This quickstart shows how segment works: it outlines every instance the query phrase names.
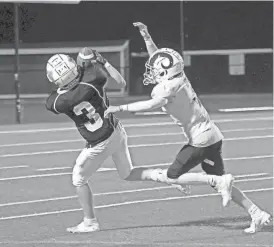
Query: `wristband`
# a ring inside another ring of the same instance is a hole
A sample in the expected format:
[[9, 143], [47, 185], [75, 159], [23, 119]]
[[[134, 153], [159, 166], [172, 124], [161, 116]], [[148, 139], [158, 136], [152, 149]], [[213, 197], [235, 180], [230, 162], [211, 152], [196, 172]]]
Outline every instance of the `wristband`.
[[151, 38], [151, 37], [148, 39], [144, 39], [144, 40], [147, 45], [151, 45], [153, 42]]
[[123, 112], [123, 108], [120, 104], [119, 109], [120, 110], [118, 111]]
[[146, 35], [144, 36], [143, 37], [144, 41], [146, 42], [151, 40], [151, 36], [150, 35]]
[[119, 111], [123, 112], [124, 111], [128, 111], [128, 105], [120, 105], [119, 107]]

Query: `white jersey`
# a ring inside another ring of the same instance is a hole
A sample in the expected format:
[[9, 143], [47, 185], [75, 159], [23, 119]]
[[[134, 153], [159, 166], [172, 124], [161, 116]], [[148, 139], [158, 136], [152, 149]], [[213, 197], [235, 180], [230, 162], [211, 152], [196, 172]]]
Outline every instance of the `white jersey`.
[[169, 102], [161, 109], [168, 113], [171, 117], [183, 130], [185, 134], [189, 141], [189, 144], [198, 147], [206, 147], [211, 145], [223, 139], [223, 136], [219, 129], [210, 118], [208, 113], [201, 103], [191, 85], [188, 79], [184, 73], [183, 77], [161, 83], [155, 86], [151, 94], [152, 98], [158, 97], [167, 98]]

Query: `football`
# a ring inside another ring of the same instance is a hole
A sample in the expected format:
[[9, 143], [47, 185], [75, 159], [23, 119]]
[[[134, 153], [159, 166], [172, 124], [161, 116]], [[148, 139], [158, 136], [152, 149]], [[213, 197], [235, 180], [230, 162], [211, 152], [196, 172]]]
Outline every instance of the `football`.
[[79, 53], [78, 52], [77, 61], [77, 65], [79, 65], [81, 67], [86, 69], [87, 68], [93, 63], [96, 62], [96, 54], [91, 48], [86, 47], [82, 49], [81, 49]]

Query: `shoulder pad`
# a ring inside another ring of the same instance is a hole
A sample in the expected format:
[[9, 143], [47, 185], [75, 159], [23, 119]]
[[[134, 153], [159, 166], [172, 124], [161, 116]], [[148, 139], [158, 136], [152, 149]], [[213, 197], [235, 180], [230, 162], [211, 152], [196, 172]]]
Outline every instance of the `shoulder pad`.
[[55, 91], [51, 93], [46, 100], [46, 108], [50, 111], [56, 114], [60, 113], [56, 111], [54, 105], [56, 98], [57, 97], [58, 97], [57, 91], [56, 93]]
[[156, 85], [152, 91], [151, 96], [152, 98], [159, 97], [167, 98], [175, 95], [176, 93], [176, 92], [172, 86], [173, 85], [167, 84], [162, 83], [157, 85]]

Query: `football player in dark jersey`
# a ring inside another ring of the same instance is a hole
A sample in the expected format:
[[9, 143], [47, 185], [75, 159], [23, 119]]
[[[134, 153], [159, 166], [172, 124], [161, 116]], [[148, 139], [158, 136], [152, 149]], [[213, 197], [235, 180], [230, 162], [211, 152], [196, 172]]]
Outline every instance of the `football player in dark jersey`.
[[[134, 168], [133, 167], [127, 143], [127, 135], [120, 121], [112, 114], [104, 119], [104, 111], [109, 107], [109, 102], [104, 87], [108, 80], [114, 82], [123, 87], [127, 84], [118, 71], [111, 65], [98, 53], [88, 48], [83, 48], [79, 53], [77, 59], [77, 63], [69, 56], [62, 54], [57, 54], [51, 57], [47, 63], [47, 76], [49, 81], [57, 85], [58, 89], [51, 93], [46, 102], [46, 108], [56, 114], [64, 114], [74, 121], [79, 132], [86, 141], [86, 146], [79, 155], [74, 165], [72, 179], [73, 184], [76, 188], [77, 194], [84, 213], [84, 219], [79, 225], [66, 229], [70, 232], [90, 232], [99, 230], [99, 226], [94, 214], [91, 189], [87, 183], [92, 174], [96, 172], [107, 158], [111, 155], [120, 177], [127, 180], [132, 181], [148, 180], [157, 181], [155, 177], [155, 171], [160, 169]], [[183, 192], [186, 192], [184, 187], [178, 186], [173, 186]]]

